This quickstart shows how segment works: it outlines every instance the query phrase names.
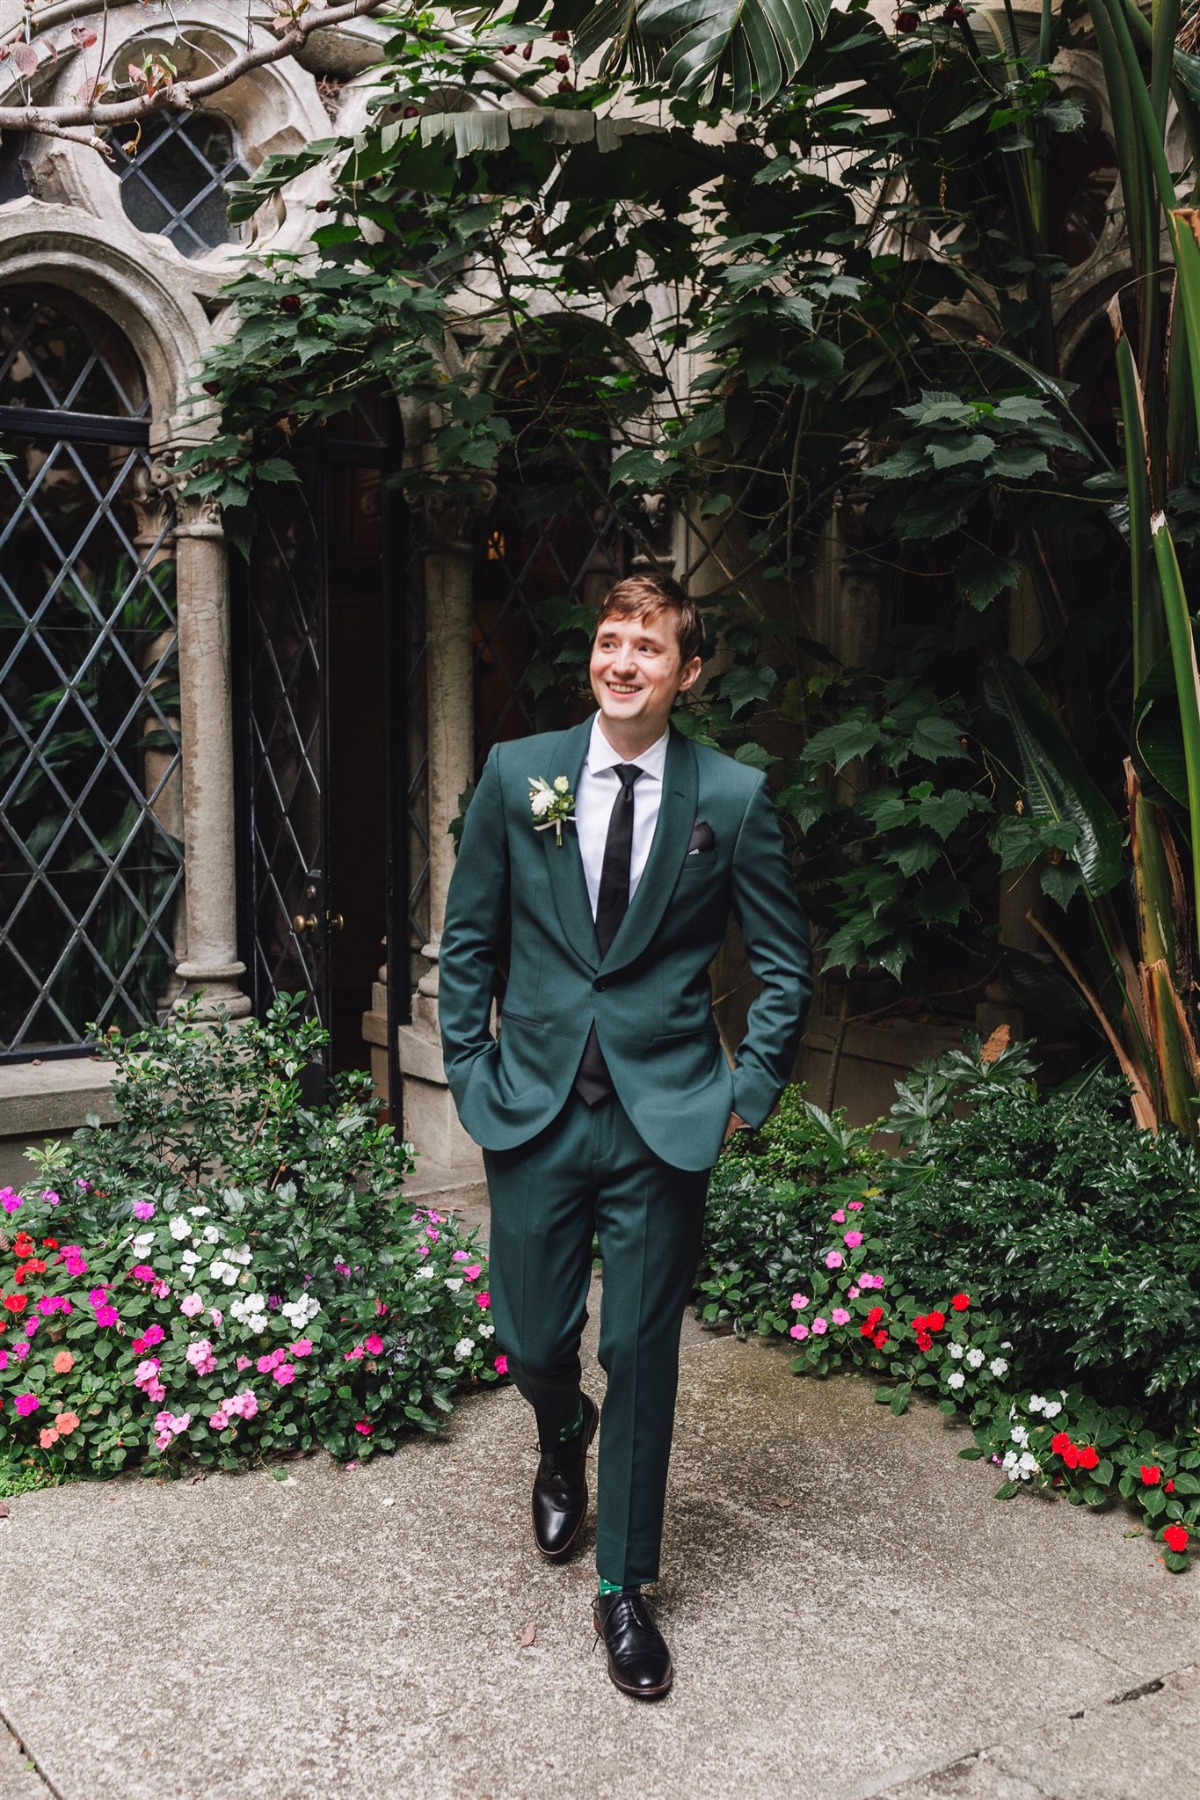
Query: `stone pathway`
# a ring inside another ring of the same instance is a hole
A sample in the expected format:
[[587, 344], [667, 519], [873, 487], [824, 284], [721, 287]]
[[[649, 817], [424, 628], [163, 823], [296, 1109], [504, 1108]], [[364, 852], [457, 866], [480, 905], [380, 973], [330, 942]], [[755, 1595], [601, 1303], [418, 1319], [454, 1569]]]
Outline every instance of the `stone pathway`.
[[526, 1523], [531, 1460], [529, 1422], [516, 1392], [479, 1396], [461, 1406], [443, 1439], [415, 1439], [394, 1456], [350, 1471], [324, 1457], [293, 1465], [286, 1484], [266, 1473], [173, 1483], [80, 1484], [14, 1499], [0, 1529], [0, 1795], [17, 1800], [538, 1800], [555, 1793], [581, 1800], [818, 1800], [1154, 1800], [1193, 1792], [1200, 1624], [1196, 1576], [1169, 1577], [1123, 1515], [1089, 1516], [1064, 1504], [994, 1502], [995, 1471], [955, 1457], [966, 1437], [929, 1409], [894, 1420], [859, 1378], [798, 1382], [779, 1348], [708, 1335], [688, 1324], [660, 1613], [676, 1657], [676, 1690], [657, 1707], [628, 1702], [609, 1685], [590, 1619], [590, 1559], [555, 1569], [537, 1559]]

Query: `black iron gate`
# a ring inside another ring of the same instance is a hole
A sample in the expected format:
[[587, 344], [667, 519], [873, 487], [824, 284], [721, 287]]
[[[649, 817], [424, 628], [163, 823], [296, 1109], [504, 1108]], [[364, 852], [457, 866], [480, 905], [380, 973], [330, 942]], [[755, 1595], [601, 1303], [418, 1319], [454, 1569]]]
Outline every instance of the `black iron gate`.
[[299, 481], [259, 487], [251, 560], [236, 584], [234, 645], [238, 680], [241, 944], [254, 1011], [261, 1014], [279, 992], [307, 994], [309, 1010], [332, 1032], [326, 1070], [362, 1065], [367, 1060], [360, 1026], [380, 964], [388, 968], [389, 1092], [399, 1095], [395, 1026], [408, 1015], [407, 621], [404, 509], [386, 482], [399, 457], [399, 422], [392, 410], [363, 404], [313, 435], [292, 457]]

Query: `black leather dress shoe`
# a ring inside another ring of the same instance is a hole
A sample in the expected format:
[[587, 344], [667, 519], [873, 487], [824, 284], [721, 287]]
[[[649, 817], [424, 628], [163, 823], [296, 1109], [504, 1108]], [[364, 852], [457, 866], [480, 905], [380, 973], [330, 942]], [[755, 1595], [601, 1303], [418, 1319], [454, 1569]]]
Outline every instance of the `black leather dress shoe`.
[[542, 1455], [532, 1491], [532, 1516], [537, 1547], [549, 1560], [562, 1560], [571, 1549], [587, 1512], [586, 1456], [599, 1421], [599, 1409], [590, 1397], [583, 1394], [583, 1426], [573, 1439]]
[[599, 1594], [594, 1602], [595, 1630], [603, 1636], [608, 1656], [608, 1672], [615, 1686], [632, 1697], [652, 1699], [665, 1695], [673, 1683], [673, 1669], [669, 1649], [653, 1621], [646, 1603], [638, 1592]]

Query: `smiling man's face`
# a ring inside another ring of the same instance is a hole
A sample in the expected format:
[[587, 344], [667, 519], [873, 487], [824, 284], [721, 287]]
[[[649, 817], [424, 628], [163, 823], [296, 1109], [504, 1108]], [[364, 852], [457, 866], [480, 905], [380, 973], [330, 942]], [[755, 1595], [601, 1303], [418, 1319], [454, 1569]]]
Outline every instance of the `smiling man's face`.
[[592, 689], [602, 715], [604, 732], [613, 746], [633, 756], [656, 741], [666, 728], [676, 696], [694, 683], [702, 665], [698, 656], [682, 664], [674, 609], [666, 607], [639, 617], [610, 616], [600, 624], [593, 646], [589, 670]]

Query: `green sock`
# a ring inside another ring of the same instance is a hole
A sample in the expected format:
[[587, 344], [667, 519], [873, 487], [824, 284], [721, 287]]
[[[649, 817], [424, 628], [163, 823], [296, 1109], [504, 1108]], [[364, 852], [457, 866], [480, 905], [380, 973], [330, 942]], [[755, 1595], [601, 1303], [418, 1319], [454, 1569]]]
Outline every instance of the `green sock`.
[[584, 1417], [584, 1411], [581, 1397], [578, 1407], [576, 1416], [571, 1423], [560, 1431], [559, 1438], [560, 1443], [567, 1443], [574, 1439], [582, 1429]]
[[642, 1582], [610, 1583], [600, 1576], [599, 1581], [599, 1595], [604, 1596], [610, 1594], [622, 1592], [638, 1592], [643, 1584]]

